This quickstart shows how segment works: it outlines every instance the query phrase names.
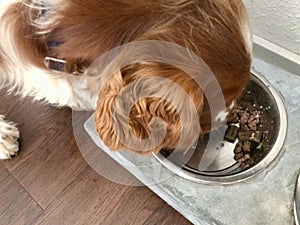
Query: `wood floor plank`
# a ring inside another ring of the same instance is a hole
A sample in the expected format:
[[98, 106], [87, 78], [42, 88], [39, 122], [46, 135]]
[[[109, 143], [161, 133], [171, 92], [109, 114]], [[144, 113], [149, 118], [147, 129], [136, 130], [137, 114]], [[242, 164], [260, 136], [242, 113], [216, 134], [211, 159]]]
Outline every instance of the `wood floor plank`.
[[39, 206], [31, 197], [25, 190], [4, 167], [0, 162], [0, 225], [19, 225], [32, 224], [32, 222], [36, 220], [42, 212], [42, 210]]
[[[116, 209], [104, 220], [102, 224], [136, 225], [146, 224], [151, 225], [157, 224], [158, 225], [174, 225], [178, 224], [185, 225], [190, 225], [190, 223], [181, 215], [156, 196], [155, 194], [145, 187], [140, 187], [138, 188], [132, 189], [123, 195], [120, 202], [117, 206], [116, 204]], [[173, 223], [174, 221], [179, 223]], [[131, 215], [130, 217], [127, 215]]]
[[[21, 131], [21, 150], [19, 155], [12, 160], [3, 162], [5, 166], [16, 178], [31, 194], [38, 203], [45, 209], [65, 187], [69, 185], [87, 166], [85, 162], [82, 158], [73, 136], [71, 110], [69, 109], [60, 109], [44, 105], [38, 102], [32, 103], [32, 99], [18, 100], [18, 97], [8, 96], [0, 96], [5, 101], [1, 101], [0, 106], [1, 110], [0, 113], [4, 113], [9, 119], [18, 123]], [[16, 102], [17, 104], [13, 107], [7, 102]]]
[[[112, 209], [114, 211], [114, 205], [118, 203], [122, 195], [128, 188], [121, 185], [117, 185], [101, 177], [96, 173], [88, 169], [87, 171], [59, 196], [58, 196], [56, 201], [52, 203], [50, 207], [44, 211], [44, 212], [35, 224], [47, 225], [48, 224], [60, 224], [63, 220], [65, 224], [102, 224], [103, 219], [109, 215]], [[95, 223], [95, 221], [100, 221], [100, 223]]]
[[[159, 220], [161, 225], [169, 225], [173, 217], [179, 221], [183, 221], [182, 225], [189, 224], [184, 218], [160, 199], [146, 187], [131, 187], [114, 184], [104, 179], [94, 172], [92, 171], [88, 171], [72, 187], [60, 195], [56, 201], [52, 203], [50, 207], [46, 209], [36, 222], [35, 225], [61, 224], [62, 220], [64, 224], [72, 224], [81, 225], [85, 224], [118, 225], [139, 225], [145, 223], [152, 215], [156, 216], [151, 221]], [[167, 210], [166, 213], [159, 214], [160, 210], [166, 210], [160, 207], [165, 204]], [[164, 217], [172, 217], [167, 219]]]
[[[168, 224], [174, 217], [186, 220], [182, 216], [170, 207], [146, 187], [131, 187], [113, 183], [99, 175], [90, 168], [82, 157], [73, 134], [72, 123], [72, 114], [70, 109], [60, 109], [38, 103], [32, 103], [31, 99], [19, 100], [18, 97], [2, 95], [0, 91], [0, 114], [5, 114], [9, 119], [18, 123], [21, 133], [21, 150], [19, 155], [10, 161], [1, 162], [21, 185], [44, 210], [40, 217], [36, 220], [34, 224], [92, 224], [110, 225], [115, 224], [142, 224], [150, 219], [151, 215], [155, 215], [157, 221], [164, 221], [160, 224]], [[29, 212], [32, 208], [26, 199], [20, 202], [28, 205], [23, 209]], [[116, 162], [106, 156], [107, 166], [112, 165], [116, 166]], [[18, 217], [17, 212], [11, 211], [6, 215], [11, 218]], [[90, 140], [85, 139], [87, 148], [94, 143]], [[14, 200], [12, 199], [6, 204], [14, 204]], [[86, 119], [83, 115], [82, 120]]]
[[191, 225], [191, 222], [190, 222], [184, 217], [177, 213], [174, 213], [175, 210], [166, 204], [161, 204], [149, 217], [143, 224], [144, 225], [159, 225], [163, 224], [168, 225]]

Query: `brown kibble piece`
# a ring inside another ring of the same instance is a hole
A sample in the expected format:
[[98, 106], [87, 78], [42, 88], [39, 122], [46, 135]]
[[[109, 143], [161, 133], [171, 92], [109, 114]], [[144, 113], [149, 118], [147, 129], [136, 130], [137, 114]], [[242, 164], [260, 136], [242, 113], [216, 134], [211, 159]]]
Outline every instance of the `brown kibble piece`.
[[255, 131], [257, 132], [254, 132], [254, 135], [253, 133], [250, 139], [250, 140], [255, 142], [259, 144], [260, 143], [261, 143], [263, 135], [263, 132], [259, 131]]
[[258, 113], [259, 112], [255, 112], [251, 115], [250, 116], [248, 121], [248, 125], [251, 130], [257, 130], [257, 125], [258, 125], [260, 121], [260, 117]]
[[250, 138], [254, 132], [252, 131], [242, 130], [244, 131], [240, 131], [238, 135], [240, 141], [245, 141], [250, 140]]
[[236, 161], [241, 164], [242, 163], [245, 161], [244, 158], [243, 158], [236, 160]]
[[238, 159], [238, 157], [236, 161], [240, 163], [244, 163], [245, 161], [250, 159], [251, 158], [250, 154], [248, 154], [244, 155], [242, 158]]
[[233, 125], [229, 125], [228, 129], [226, 130], [224, 140], [229, 142], [234, 143], [237, 138], [239, 131], [240, 130], [239, 127]]
[[250, 154], [245, 154], [247, 155], [243, 155], [245, 156], [243, 157], [245, 161], [250, 159], [251, 158]]
[[263, 133], [260, 131], [243, 131], [239, 132], [238, 136], [240, 141], [252, 141], [257, 143], [261, 143], [261, 141]]
[[253, 166], [255, 163], [253, 159], [251, 158], [246, 161], [246, 162], [249, 166]]
[[250, 130], [248, 126], [245, 124], [240, 124], [240, 131], [249, 131]]
[[238, 142], [235, 147], [234, 152], [236, 154], [241, 153], [243, 150], [243, 143], [242, 142]]
[[239, 163], [239, 159], [240, 160], [244, 157], [244, 153], [242, 152], [237, 154], [234, 156], [235, 161], [238, 161]]
[[245, 141], [243, 144], [243, 151], [246, 152], [251, 152], [251, 142], [249, 141]]
[[245, 115], [243, 115], [240, 120], [240, 123], [243, 124], [247, 124], [249, 118]]
[[253, 159], [251, 158], [247, 160], [242, 163], [241, 165], [243, 169], [246, 169], [250, 167], [255, 165], [255, 163]]

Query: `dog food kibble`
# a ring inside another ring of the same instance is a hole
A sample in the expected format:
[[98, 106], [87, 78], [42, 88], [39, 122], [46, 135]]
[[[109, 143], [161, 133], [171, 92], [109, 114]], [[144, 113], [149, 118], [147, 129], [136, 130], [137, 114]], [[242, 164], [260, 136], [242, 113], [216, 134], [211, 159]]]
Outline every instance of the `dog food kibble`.
[[243, 151], [246, 152], [251, 152], [251, 142], [249, 141], [245, 141], [243, 145]]
[[250, 117], [248, 121], [248, 125], [251, 130], [257, 130], [257, 125], [259, 124], [260, 120], [259, 118], [261, 117], [256, 113], [258, 112], [254, 112], [254, 114], [250, 116]]
[[261, 143], [261, 141], [263, 133], [260, 131], [253, 131], [249, 130], [251, 131], [240, 131], [238, 134], [239, 140], [242, 141], [253, 141], [257, 143]]
[[241, 167], [245, 169], [255, 165], [255, 161], [254, 158], [255, 152], [259, 151], [259, 147], [262, 143], [264, 139], [264, 133], [261, 129], [263, 120], [261, 118], [262, 113], [249, 107], [244, 108], [239, 105], [234, 113], [234, 118], [231, 118], [228, 124], [228, 128], [225, 133], [224, 140], [233, 143], [238, 139], [238, 143], [236, 145], [234, 149], [234, 155], [235, 153], [234, 160], [239, 163], [240, 163]]
[[236, 154], [243, 152], [243, 142], [238, 142], [235, 147], [234, 152]]
[[244, 158], [244, 154], [245, 153], [241, 152], [237, 154], [235, 154], [234, 158], [237, 162], [238, 161], [242, 160], [243, 156]]
[[234, 143], [239, 133], [240, 128], [234, 125], [229, 125], [228, 129], [226, 130], [224, 140], [229, 142]]
[[253, 159], [251, 158], [247, 160], [242, 164], [242, 167], [247, 168], [248, 168], [255, 165], [255, 163]]
[[249, 119], [249, 113], [243, 113], [241, 116], [240, 123], [243, 124], [247, 124], [247, 123]]

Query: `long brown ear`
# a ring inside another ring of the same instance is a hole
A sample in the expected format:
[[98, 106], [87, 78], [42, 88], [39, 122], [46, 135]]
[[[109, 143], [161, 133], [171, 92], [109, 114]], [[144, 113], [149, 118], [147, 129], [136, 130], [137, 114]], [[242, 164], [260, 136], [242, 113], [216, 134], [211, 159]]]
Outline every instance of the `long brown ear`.
[[[95, 122], [98, 134], [105, 144], [112, 150], [128, 149], [141, 154], [153, 152], [157, 152], [164, 148], [173, 149], [177, 147], [184, 149], [190, 147], [193, 143], [195, 135], [193, 132], [199, 128], [199, 121], [195, 121], [195, 117], [191, 112], [194, 110], [198, 117], [201, 113], [203, 105], [203, 94], [201, 90], [193, 79], [183, 72], [171, 66], [157, 63], [138, 63], [130, 66], [114, 74], [105, 85], [104, 89], [101, 91], [95, 117]], [[178, 146], [183, 129], [187, 135], [184, 141]]]
[[[40, 67], [45, 68], [44, 60], [47, 50], [45, 41], [43, 37], [37, 35], [37, 28], [31, 24], [31, 19], [36, 19], [39, 15], [39, 10], [29, 8], [23, 2], [17, 2], [10, 5], [6, 10], [4, 14], [0, 16], [0, 20], [2, 32], [1, 41], [7, 44], [5, 39], [10, 39], [12, 43], [14, 43], [13, 49], [15, 56], [14, 61], [16, 56], [20, 58], [19, 61], [23, 61], [29, 64]], [[0, 49], [0, 54], [4, 54], [1, 51], [5, 52]], [[3, 58], [7, 57], [10, 58], [11, 56], [6, 56]], [[10, 52], [5, 54], [11, 54]], [[1, 57], [0, 60], [1, 63]]]

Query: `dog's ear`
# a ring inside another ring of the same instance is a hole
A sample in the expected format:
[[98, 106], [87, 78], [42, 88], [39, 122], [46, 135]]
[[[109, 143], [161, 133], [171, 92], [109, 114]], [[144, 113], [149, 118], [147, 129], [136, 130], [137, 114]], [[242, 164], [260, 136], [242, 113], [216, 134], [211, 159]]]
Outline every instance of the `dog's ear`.
[[[179, 148], [186, 149], [190, 147], [199, 135], [194, 133], [197, 128], [200, 133], [199, 117], [202, 110], [204, 97], [202, 92], [195, 81], [181, 70], [168, 65], [156, 63], [140, 63], [129, 66], [114, 74], [108, 81], [99, 95], [99, 100], [95, 116], [95, 122], [98, 134], [105, 144], [112, 150], [128, 149], [141, 154], [153, 152], [157, 152], [164, 148], [171, 149]], [[185, 131], [185, 136], [183, 141], [181, 138], [180, 146], [178, 146], [183, 130]], [[196, 114], [196, 122], [193, 110]]]

